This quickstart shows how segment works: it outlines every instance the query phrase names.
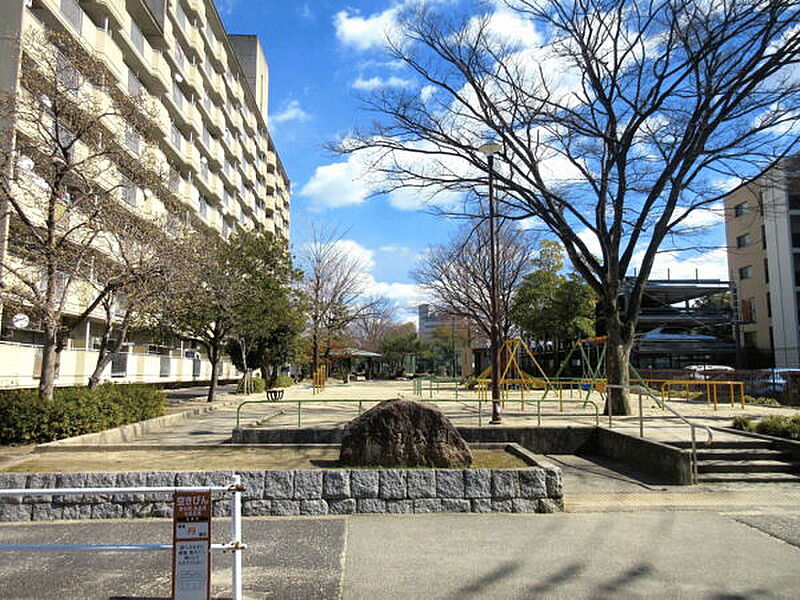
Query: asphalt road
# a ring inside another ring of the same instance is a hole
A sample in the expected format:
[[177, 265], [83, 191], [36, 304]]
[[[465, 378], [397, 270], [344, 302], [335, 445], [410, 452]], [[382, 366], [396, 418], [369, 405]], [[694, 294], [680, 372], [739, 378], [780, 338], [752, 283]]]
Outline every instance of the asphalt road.
[[[439, 515], [245, 519], [245, 597], [251, 599], [356, 599], [435, 598], [439, 599], [502, 598], [516, 599], [539, 598], [591, 599], [608, 598], [680, 598], [729, 599], [796, 598], [800, 583], [800, 549], [796, 545], [799, 514], [783, 514], [780, 524], [771, 516], [724, 514], [693, 511], [660, 511], [656, 512], [535, 515]], [[169, 553], [48, 553], [0, 553], [0, 597], [16, 600], [126, 599], [149, 600], [169, 598]], [[0, 525], [0, 538], [4, 543], [147, 542], [169, 541], [170, 521], [116, 522]], [[228, 598], [229, 556], [216, 555], [213, 570], [214, 599]], [[224, 540], [228, 524], [222, 519], [215, 521], [216, 539]]]

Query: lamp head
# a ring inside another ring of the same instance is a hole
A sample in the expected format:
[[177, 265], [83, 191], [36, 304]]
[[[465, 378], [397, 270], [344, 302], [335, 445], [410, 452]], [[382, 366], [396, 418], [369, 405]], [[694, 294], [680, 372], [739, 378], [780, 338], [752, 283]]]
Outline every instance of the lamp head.
[[495, 141], [490, 141], [485, 143], [478, 148], [478, 151], [488, 157], [492, 156], [502, 151], [503, 148], [502, 145]]

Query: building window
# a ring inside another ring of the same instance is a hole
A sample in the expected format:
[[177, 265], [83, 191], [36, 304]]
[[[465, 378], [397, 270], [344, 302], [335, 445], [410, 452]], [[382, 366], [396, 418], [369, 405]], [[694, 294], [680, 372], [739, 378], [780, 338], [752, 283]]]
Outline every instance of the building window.
[[748, 299], [743, 299], [741, 302], [741, 320], [744, 322], [751, 322], [755, 321], [755, 302], [753, 298]]
[[769, 274], [769, 266], [768, 259], [764, 257], [764, 267], [765, 279], [765, 283], [769, 283], [770, 279]]
[[750, 245], [752, 240], [750, 233], [746, 233], [741, 235], [736, 238], [736, 242], [737, 248], [742, 248], [746, 247]]
[[743, 339], [745, 347], [752, 348], [756, 347], [756, 332], [752, 331], [753, 332], [744, 332]]
[[793, 210], [800, 209], [800, 178], [790, 177], [787, 181], [787, 192], [789, 208]]
[[747, 202], [743, 202], [734, 206], [734, 217], [739, 217], [744, 215], [749, 212], [749, 208]]
[[770, 319], [772, 317], [771, 300], [771, 294], [767, 291], [766, 298], [767, 315]]
[[752, 278], [753, 274], [753, 267], [748, 265], [739, 269], [739, 276], [740, 280], [748, 279]]
[[762, 249], [766, 249], [767, 247], [766, 240], [766, 236], [765, 225], [762, 223], [760, 227], [761, 237], [761, 243]]

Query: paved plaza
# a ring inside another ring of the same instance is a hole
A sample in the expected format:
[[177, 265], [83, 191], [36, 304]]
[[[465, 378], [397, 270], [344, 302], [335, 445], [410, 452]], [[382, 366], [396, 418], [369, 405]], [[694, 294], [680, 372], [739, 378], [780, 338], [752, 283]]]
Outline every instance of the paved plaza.
[[[547, 515], [365, 515], [286, 518], [245, 518], [245, 598], [336, 598], [353, 599], [414, 598], [796, 598], [800, 583], [800, 488], [799, 484], [706, 484], [695, 486], [666, 486], [620, 464], [592, 457], [552, 454], [547, 458], [564, 470], [566, 513]], [[0, 553], [1, 598], [40, 600], [94, 598], [151, 600], [169, 597], [169, 553], [84, 554], [46, 553]], [[301, 401], [301, 424], [305, 427], [343, 425], [371, 402], [398, 396], [415, 398], [412, 382], [334, 384], [318, 395], [305, 385], [287, 389], [284, 403], [245, 405], [241, 414], [243, 426], [297, 427], [297, 400]], [[130, 521], [15, 524], [0, 525], [0, 538], [5, 543], [168, 543], [172, 524], [167, 520]], [[216, 409], [126, 443], [124, 447], [213, 446], [228, 443], [242, 397], [223, 394]], [[701, 403], [673, 402], [677, 410], [698, 422], [727, 426], [734, 415], [757, 415], [793, 412], [787, 409], [719, 406], [717, 411]], [[686, 440], [688, 429], [650, 402], [644, 402], [645, 435], [656, 440]], [[477, 404], [461, 391], [439, 389], [432, 397], [457, 425], [478, 425]], [[558, 402], [542, 404], [543, 426], [592, 425], [595, 416], [578, 401], [567, 414], [560, 414]], [[539, 407], [528, 397], [524, 409], [517, 398], [506, 403], [505, 426], [537, 425]], [[214, 555], [213, 588], [215, 599], [229, 595], [229, 554]], [[638, 436], [639, 417], [613, 418], [613, 428]], [[215, 520], [214, 536], [226, 542], [227, 520]], [[189, 408], [203, 401], [186, 391], [183, 406]]]
[[[439, 515], [245, 519], [244, 530], [248, 548], [245, 554], [245, 597], [249, 599], [329, 599], [484, 598], [501, 599], [556, 598], [688, 598], [727, 599], [796, 598], [800, 583], [800, 516], [796, 512], [773, 515], [745, 512], [646, 511], [642, 512], [534, 515]], [[25, 600], [120, 599], [152, 600], [169, 598], [169, 553], [123, 553], [68, 554], [50, 552], [0, 555], [0, 578], [3, 598]], [[0, 526], [0, 537], [7, 542], [169, 542], [170, 521], [130, 521]], [[214, 556], [213, 573], [214, 599], [229, 597], [229, 555]], [[215, 522], [216, 537], [222, 541], [228, 524], [221, 519]]]

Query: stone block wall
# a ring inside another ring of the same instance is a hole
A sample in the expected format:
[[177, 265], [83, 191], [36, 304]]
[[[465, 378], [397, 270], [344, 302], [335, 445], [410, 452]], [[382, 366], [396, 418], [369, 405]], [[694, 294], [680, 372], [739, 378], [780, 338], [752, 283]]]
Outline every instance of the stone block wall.
[[[243, 516], [265, 516], [382, 513], [485, 512], [551, 513], [563, 510], [562, 474], [560, 468], [534, 468], [519, 469], [315, 469], [248, 471], [37, 474], [0, 474], [0, 489], [51, 488], [229, 485], [235, 473], [240, 475], [246, 488], [242, 495]], [[115, 494], [66, 496], [55, 494], [47, 496], [26, 496], [0, 497], [0, 521], [45, 521], [50, 520], [172, 517], [171, 494]], [[230, 494], [215, 493], [214, 516], [228, 516], [230, 512]]]

